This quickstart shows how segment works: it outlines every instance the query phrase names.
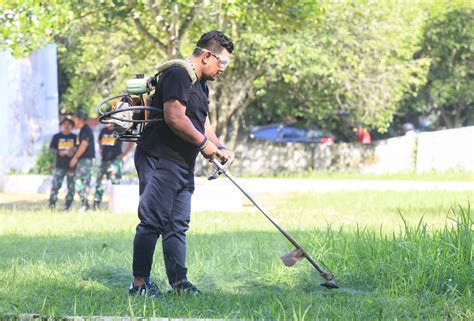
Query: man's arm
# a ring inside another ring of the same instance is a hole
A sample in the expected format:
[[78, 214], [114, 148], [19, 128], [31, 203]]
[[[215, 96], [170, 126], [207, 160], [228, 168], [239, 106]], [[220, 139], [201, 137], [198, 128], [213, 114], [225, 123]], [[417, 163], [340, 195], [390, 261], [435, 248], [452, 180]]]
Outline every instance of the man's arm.
[[206, 117], [205, 126], [205, 134], [211, 142], [213, 142], [217, 147], [220, 150], [228, 157], [224, 157], [233, 160], [235, 156], [233, 152], [229, 150], [221, 143], [212, 127], [210, 122], [209, 117]]
[[118, 157], [117, 155], [117, 159], [122, 160], [134, 147], [135, 143], [133, 142], [129, 142], [125, 150], [126, 151], [123, 151]]
[[199, 132], [194, 126], [189, 118], [185, 115], [186, 107], [178, 100], [172, 99], [164, 103], [164, 118], [166, 123], [173, 131], [178, 136], [196, 146], [200, 146], [200, 150], [203, 156], [208, 159], [211, 159], [215, 157], [227, 158], [225, 154], [217, 148], [215, 144], [204, 135]]
[[99, 150], [102, 154], [103, 145], [102, 144], [102, 138], [103, 136], [99, 134], [98, 141]]
[[70, 166], [71, 168], [75, 167], [80, 157], [83, 155], [87, 148], [89, 144], [89, 143], [86, 139], [82, 140], [75, 154], [71, 160], [70, 162]]
[[86, 140], [82, 140], [73, 158], [77, 158], [78, 159], [83, 155], [87, 148], [89, 144], [90, 143]]
[[56, 134], [52, 139], [50, 143], [49, 149], [50, 153], [52, 153], [56, 155], [58, 152], [58, 143], [56, 139]]

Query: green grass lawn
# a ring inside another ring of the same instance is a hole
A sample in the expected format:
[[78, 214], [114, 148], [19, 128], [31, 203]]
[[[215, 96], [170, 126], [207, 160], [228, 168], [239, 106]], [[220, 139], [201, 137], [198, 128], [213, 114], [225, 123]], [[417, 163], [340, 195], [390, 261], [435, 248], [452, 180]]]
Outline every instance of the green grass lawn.
[[[473, 210], [469, 205], [474, 199], [473, 192], [453, 192], [427, 191], [423, 192], [343, 192], [320, 194], [294, 194], [285, 196], [261, 195], [257, 197], [270, 211], [276, 219], [294, 235], [317, 260], [335, 274], [341, 289], [328, 290], [319, 286], [320, 277], [308, 262], [303, 261], [293, 268], [282, 266], [279, 256], [291, 249], [290, 245], [257, 210], [248, 204], [242, 213], [205, 212], [193, 214], [188, 239], [188, 263], [190, 280], [205, 293], [199, 297], [166, 297], [163, 301], [128, 297], [126, 290], [131, 280], [131, 252], [135, 226], [138, 221], [135, 215], [111, 215], [105, 212], [85, 213], [52, 213], [41, 208], [45, 198], [1, 195], [0, 216], [0, 315], [31, 313], [53, 316], [81, 315], [141, 316], [300, 320], [329, 319], [474, 319], [473, 286]], [[152, 277], [166, 290], [161, 249], [158, 245]]]

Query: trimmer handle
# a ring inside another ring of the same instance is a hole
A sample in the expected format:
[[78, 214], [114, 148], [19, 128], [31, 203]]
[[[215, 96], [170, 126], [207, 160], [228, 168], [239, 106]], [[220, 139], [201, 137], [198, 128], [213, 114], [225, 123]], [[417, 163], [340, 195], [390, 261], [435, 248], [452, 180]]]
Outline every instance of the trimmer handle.
[[218, 178], [221, 174], [225, 172], [232, 162], [232, 160], [231, 158], [225, 159], [214, 158], [212, 161], [216, 167], [214, 171], [208, 176], [208, 180], [213, 180]]

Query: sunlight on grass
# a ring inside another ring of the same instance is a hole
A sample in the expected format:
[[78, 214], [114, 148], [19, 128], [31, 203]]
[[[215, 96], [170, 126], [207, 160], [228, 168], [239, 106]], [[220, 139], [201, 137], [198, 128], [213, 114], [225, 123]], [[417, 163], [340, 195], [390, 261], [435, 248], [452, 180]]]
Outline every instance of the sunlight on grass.
[[328, 171], [312, 171], [301, 173], [290, 173], [282, 172], [278, 175], [274, 176], [261, 176], [264, 177], [291, 178], [304, 179], [346, 179], [369, 180], [398, 180], [421, 181], [474, 181], [474, 172], [451, 169], [444, 171], [432, 171], [420, 173], [412, 172], [405, 172], [386, 174], [388, 173], [383, 174], [354, 172]]
[[[291, 249], [290, 245], [261, 214], [248, 205], [242, 213], [203, 212], [193, 214], [188, 240], [189, 277], [205, 292], [204, 296], [193, 298], [179, 298], [170, 296], [158, 301], [127, 297], [126, 290], [131, 279], [131, 252], [135, 226], [138, 221], [135, 215], [111, 215], [105, 212], [77, 213], [50, 212], [46, 210], [18, 210], [2, 208], [0, 216], [0, 314], [37, 313], [50, 316], [83, 315], [132, 315], [139, 316], [309, 320], [320, 318], [366, 319], [383, 318], [393, 319], [474, 318], [472, 301], [473, 283], [473, 225], [472, 192], [452, 192], [426, 191], [422, 192], [368, 192], [313, 194], [293, 194], [275, 199], [270, 195], [259, 195], [277, 220], [295, 236], [315, 259], [335, 274], [341, 290], [330, 291], [318, 286], [320, 278], [308, 262], [302, 262], [290, 270], [281, 264], [279, 256]], [[161, 246], [157, 246], [152, 276], [164, 291], [167, 287], [163, 270]]]

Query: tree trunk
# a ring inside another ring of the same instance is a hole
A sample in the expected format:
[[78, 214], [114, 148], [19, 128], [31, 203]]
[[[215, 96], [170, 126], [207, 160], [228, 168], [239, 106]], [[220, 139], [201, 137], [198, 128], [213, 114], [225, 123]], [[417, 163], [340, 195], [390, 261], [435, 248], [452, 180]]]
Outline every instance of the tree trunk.
[[[250, 66], [249, 61], [245, 60], [241, 61], [237, 61], [233, 64], [233, 68], [229, 68], [220, 80], [216, 82], [209, 82], [209, 117], [212, 125], [218, 137], [230, 147], [235, 145], [238, 133], [241, 118], [246, 107], [255, 96], [252, 87], [253, 83], [263, 66], [263, 61], [257, 66]], [[138, 13], [132, 15], [136, 28], [162, 52], [166, 55], [167, 59], [182, 58], [181, 48], [182, 40], [190, 27], [200, 12], [202, 4], [195, 2], [194, 6], [187, 14], [184, 20], [180, 22], [180, 7], [177, 2], [171, 5], [171, 16], [167, 19], [162, 20], [157, 24], [157, 28], [166, 36], [167, 41], [162, 41], [159, 36], [152, 33], [142, 21]], [[149, 10], [155, 18], [161, 17], [159, 7], [161, 6], [156, 1], [148, 0], [148, 7]], [[225, 14], [221, 12], [217, 17], [219, 26], [224, 30], [226, 19]], [[231, 29], [232, 37], [236, 39], [238, 35], [238, 31], [237, 24], [232, 20]]]
[[468, 117], [468, 113], [467, 113], [464, 115], [462, 114], [466, 111], [467, 111], [467, 104], [463, 102], [460, 102], [456, 104], [455, 113], [456, 111], [453, 127], [454, 125], [454, 128], [462, 127], [464, 124], [464, 123]]
[[453, 128], [453, 123], [449, 116], [447, 114], [445, 108], [445, 106], [440, 106], [440, 111], [443, 122], [446, 126], [446, 128]]
[[252, 88], [253, 83], [258, 74], [254, 71], [249, 72], [245, 72], [238, 77], [231, 73], [226, 77], [217, 83], [210, 84], [210, 119], [218, 137], [230, 147], [233, 147], [237, 138], [239, 128], [240, 120], [246, 107], [251, 101], [255, 97], [255, 93]]

